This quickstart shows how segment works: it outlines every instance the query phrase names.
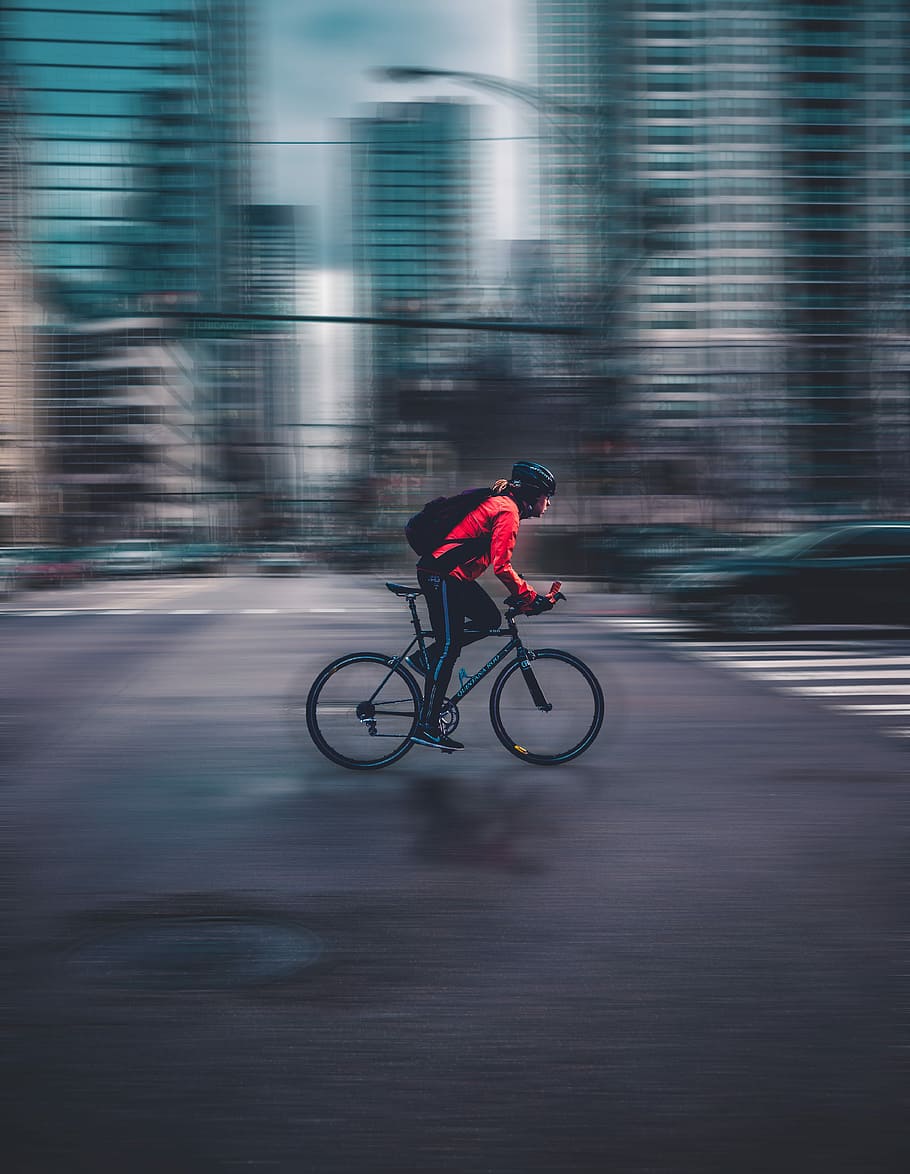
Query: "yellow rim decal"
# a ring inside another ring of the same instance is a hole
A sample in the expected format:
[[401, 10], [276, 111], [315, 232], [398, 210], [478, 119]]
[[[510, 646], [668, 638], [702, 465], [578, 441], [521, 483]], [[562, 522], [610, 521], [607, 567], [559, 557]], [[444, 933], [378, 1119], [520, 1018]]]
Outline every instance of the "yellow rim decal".
[[514, 744], [514, 749], [521, 754], [527, 754], [528, 752], [524, 747]]

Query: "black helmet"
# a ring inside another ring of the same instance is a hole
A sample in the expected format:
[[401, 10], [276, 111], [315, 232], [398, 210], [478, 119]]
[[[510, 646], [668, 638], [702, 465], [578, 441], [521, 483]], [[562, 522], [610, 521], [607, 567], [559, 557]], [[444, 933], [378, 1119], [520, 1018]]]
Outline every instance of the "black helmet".
[[556, 480], [552, 472], [542, 464], [532, 461], [520, 460], [513, 465], [511, 473], [511, 482], [515, 485], [523, 499], [532, 500], [542, 493], [552, 496], [556, 491]]

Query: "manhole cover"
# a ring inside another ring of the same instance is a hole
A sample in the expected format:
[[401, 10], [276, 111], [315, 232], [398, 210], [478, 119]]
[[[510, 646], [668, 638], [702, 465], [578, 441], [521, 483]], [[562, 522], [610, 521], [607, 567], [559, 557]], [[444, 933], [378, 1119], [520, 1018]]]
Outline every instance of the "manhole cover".
[[98, 983], [163, 988], [219, 988], [276, 981], [314, 964], [324, 951], [319, 937], [302, 927], [237, 919], [182, 917], [120, 927], [80, 945], [69, 955], [68, 963], [83, 979]]

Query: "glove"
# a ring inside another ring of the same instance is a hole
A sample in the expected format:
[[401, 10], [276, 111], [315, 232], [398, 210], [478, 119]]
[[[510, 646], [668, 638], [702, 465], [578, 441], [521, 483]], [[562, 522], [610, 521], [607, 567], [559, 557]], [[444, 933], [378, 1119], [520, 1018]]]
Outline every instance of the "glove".
[[524, 614], [530, 616], [535, 616], [550, 610], [554, 607], [554, 603], [546, 595], [538, 594], [532, 600], [523, 602], [520, 606], [520, 611]]

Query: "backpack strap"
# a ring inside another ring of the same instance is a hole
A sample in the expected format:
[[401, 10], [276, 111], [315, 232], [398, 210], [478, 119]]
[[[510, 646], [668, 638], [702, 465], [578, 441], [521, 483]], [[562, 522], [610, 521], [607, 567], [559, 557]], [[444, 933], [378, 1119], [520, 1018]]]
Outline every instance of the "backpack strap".
[[[488, 536], [482, 535], [474, 538], [456, 539], [452, 540], [456, 545], [437, 558], [431, 555], [422, 556], [418, 563], [419, 568], [444, 576], [449, 574], [461, 564], [468, 561], [485, 550], [489, 541]], [[440, 545], [447, 544], [445, 539]]]

